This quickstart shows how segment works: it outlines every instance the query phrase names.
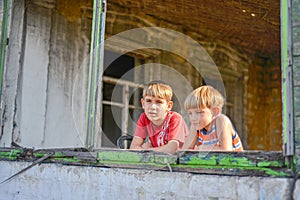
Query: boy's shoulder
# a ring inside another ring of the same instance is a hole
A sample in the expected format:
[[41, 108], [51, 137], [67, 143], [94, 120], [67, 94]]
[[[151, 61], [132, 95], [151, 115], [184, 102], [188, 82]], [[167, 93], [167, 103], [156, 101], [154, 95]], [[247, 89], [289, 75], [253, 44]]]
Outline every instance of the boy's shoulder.
[[216, 118], [221, 119], [227, 119], [228, 117], [228, 116], [222, 113], [221, 113], [217, 115]]
[[227, 115], [223, 114], [219, 114], [216, 118], [217, 125], [218, 124], [223, 123], [221, 124], [226, 123], [231, 123], [231, 121], [229, 117]]

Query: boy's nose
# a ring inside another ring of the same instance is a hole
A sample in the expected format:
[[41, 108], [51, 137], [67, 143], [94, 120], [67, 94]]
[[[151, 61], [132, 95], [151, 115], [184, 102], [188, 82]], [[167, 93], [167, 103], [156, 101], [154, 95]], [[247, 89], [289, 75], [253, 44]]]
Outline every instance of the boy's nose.
[[154, 103], [153, 102], [150, 106], [150, 108], [154, 108], [153, 109], [157, 108], [157, 105]]
[[194, 121], [198, 119], [196, 114], [192, 114], [191, 116], [191, 120]]

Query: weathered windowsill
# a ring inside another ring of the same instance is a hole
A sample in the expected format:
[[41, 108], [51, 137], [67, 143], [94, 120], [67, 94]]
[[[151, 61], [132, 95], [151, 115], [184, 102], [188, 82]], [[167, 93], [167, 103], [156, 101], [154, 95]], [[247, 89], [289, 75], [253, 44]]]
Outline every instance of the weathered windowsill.
[[90, 151], [83, 149], [45, 149], [41, 150], [14, 148], [0, 148], [0, 161], [20, 161], [33, 162], [34, 164], [47, 163], [58, 163], [70, 165], [78, 165], [100, 167], [111, 167], [122, 168], [143, 169], [180, 172], [186, 172], [206, 174], [226, 175], [247, 176], [263, 176], [286, 177], [292, 177], [292, 172], [289, 168], [289, 163], [286, 163], [281, 151], [271, 152], [252, 151], [238, 152], [197, 152], [193, 151], [179, 152], [175, 155], [171, 155], [158, 152], [148, 151], [140, 151], [117, 149], [101, 149]]

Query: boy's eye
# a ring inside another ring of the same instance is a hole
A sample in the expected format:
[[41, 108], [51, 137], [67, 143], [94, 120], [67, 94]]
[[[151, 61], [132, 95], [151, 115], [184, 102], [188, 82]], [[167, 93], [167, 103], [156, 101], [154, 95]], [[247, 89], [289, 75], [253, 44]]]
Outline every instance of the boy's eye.
[[152, 101], [150, 99], [146, 99], [146, 103], [147, 101], [148, 103]]

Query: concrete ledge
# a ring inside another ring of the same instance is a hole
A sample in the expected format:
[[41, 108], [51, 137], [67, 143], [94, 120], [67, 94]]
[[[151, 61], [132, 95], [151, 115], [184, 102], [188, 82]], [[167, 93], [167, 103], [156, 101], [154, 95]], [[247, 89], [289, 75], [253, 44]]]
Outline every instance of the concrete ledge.
[[[7, 182], [1, 184], [0, 190], [1, 198], [6, 199], [89, 199], [172, 199], [289, 199], [291, 196], [291, 186], [293, 182], [292, 178], [252, 177], [227, 176], [195, 174], [184, 172], [169, 172], [148, 170], [134, 169], [109, 168], [85, 166], [73, 166], [54, 163], [49, 163], [35, 166]], [[26, 162], [6, 161], [0, 161], [1, 168], [0, 173], [0, 181], [19, 171], [31, 163]], [[300, 182], [297, 181], [296, 188], [294, 195], [298, 200], [300, 192]]]

